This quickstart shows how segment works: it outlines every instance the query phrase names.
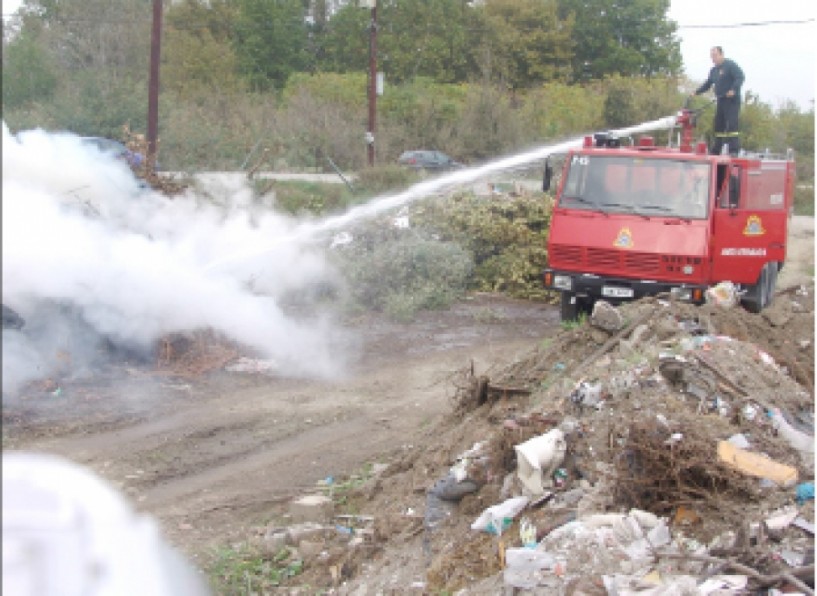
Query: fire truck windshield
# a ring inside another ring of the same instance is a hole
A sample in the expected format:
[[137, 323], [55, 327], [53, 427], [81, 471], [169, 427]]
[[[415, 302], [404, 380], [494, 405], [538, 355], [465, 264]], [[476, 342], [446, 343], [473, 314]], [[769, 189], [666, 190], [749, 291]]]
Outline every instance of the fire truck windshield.
[[577, 154], [572, 156], [567, 177], [560, 200], [560, 207], [581, 210], [599, 210], [609, 213], [615, 212], [698, 219], [706, 218], [708, 214], [711, 177], [711, 166], [706, 163], [671, 158], [630, 156], [602, 156]]

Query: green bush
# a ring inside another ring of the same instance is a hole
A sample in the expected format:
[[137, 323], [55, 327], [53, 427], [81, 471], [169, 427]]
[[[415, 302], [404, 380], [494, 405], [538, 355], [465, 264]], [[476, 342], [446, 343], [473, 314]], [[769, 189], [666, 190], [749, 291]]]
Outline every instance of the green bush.
[[500, 291], [520, 298], [543, 298], [546, 294], [542, 288], [541, 273], [547, 262], [546, 242], [550, 217], [550, 198], [540, 193], [512, 197], [478, 197], [469, 193], [425, 202], [417, 208], [413, 218], [413, 224], [439, 236], [441, 240], [455, 242], [463, 246], [473, 257], [475, 264], [475, 274], [471, 279], [470, 288], [486, 291]]
[[348, 306], [353, 309], [368, 309], [385, 312], [397, 320], [409, 320], [419, 310], [445, 308], [464, 292], [474, 264], [469, 254], [457, 244], [428, 238], [415, 231], [385, 227], [381, 223], [379, 228], [374, 225], [354, 232], [354, 242], [334, 252], [334, 257], [348, 285]]

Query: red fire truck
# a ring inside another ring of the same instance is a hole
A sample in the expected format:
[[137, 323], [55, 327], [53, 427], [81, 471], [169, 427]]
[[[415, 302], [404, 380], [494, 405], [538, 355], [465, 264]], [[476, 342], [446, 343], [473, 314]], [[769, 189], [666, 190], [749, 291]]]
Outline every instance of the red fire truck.
[[552, 215], [548, 244], [548, 267], [544, 273], [545, 287], [561, 292], [561, 319], [574, 320], [579, 313], [589, 311], [596, 300], [603, 299], [615, 304], [645, 296], [667, 293], [680, 300], [703, 304], [706, 290], [726, 280], [733, 283], [745, 308], [757, 313], [771, 303], [778, 274], [786, 257], [787, 227], [791, 214], [795, 181], [795, 165], [791, 150], [784, 158], [761, 154], [709, 155], [705, 143], [691, 144], [695, 113], [685, 108], [675, 118], [682, 131], [678, 147], [658, 147], [648, 135], [628, 144], [610, 134], [602, 133], [584, 139], [582, 148], [568, 152]]

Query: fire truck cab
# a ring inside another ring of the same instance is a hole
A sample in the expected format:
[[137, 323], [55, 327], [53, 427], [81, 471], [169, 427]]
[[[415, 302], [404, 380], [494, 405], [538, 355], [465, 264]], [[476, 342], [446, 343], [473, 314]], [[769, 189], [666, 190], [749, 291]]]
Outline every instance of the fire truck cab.
[[735, 285], [745, 308], [756, 313], [772, 302], [777, 276], [786, 258], [787, 226], [792, 212], [795, 166], [792, 152], [782, 158], [762, 154], [710, 155], [704, 142], [691, 147], [692, 116], [684, 109], [677, 116], [684, 133], [679, 147], [657, 147], [651, 137], [642, 137], [635, 143], [625, 147], [616, 137], [603, 133], [585, 139], [582, 148], [568, 152], [552, 215], [548, 244], [548, 267], [544, 273], [545, 287], [561, 292], [561, 319], [574, 320], [581, 311], [589, 311], [596, 300], [603, 299], [615, 304], [649, 295], [667, 293], [682, 301], [703, 304], [707, 289], [727, 280]]

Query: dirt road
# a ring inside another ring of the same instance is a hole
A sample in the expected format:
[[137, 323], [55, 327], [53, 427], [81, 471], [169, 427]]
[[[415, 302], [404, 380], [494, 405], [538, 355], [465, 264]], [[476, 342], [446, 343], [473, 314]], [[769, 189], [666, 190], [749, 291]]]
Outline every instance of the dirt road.
[[[445, 311], [423, 313], [408, 325], [371, 317], [349, 325], [362, 344], [344, 379], [321, 381], [222, 371], [184, 377], [159, 374], [149, 366], [123, 365], [101, 377], [64, 384], [58, 393], [50, 386], [3, 404], [4, 448], [32, 450], [59, 454], [92, 468], [126, 493], [139, 509], [158, 517], [167, 538], [194, 559], [206, 556], [213, 546], [247, 538], [250, 527], [269, 522], [289, 498], [310, 489], [321, 479], [346, 475], [400, 452], [450, 408], [451, 373], [472, 365], [481, 373], [502, 367], [525, 354], [560, 327], [556, 307], [479, 294]], [[780, 279], [781, 288], [795, 286], [814, 278], [814, 218], [795, 217], [792, 221], [789, 259]]]
[[478, 371], [506, 364], [528, 351], [559, 325], [557, 310], [550, 306], [479, 294], [447, 311], [422, 313], [412, 324], [399, 324], [371, 317], [351, 325], [363, 342], [359, 358], [345, 379], [330, 381], [276, 378], [260, 374], [217, 372], [191, 378], [161, 377], [147, 367], [125, 367], [107, 379], [63, 385], [59, 397], [43, 392], [4, 407], [5, 447], [56, 453], [88, 466], [125, 492], [140, 509], [158, 517], [168, 538], [194, 557], [215, 545], [246, 537], [249, 526], [270, 520], [278, 504], [313, 487], [322, 478], [347, 475], [410, 444], [419, 431], [450, 410], [451, 373], [473, 364]]

